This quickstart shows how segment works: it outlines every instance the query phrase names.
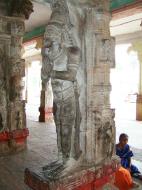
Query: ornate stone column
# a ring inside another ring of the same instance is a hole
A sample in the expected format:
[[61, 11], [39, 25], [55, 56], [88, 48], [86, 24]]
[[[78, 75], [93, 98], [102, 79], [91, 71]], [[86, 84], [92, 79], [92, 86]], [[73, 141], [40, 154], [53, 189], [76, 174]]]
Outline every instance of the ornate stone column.
[[133, 42], [131, 48], [130, 46], [129, 51], [133, 50], [133, 51], [137, 52], [139, 63], [139, 85], [137, 97], [136, 104], [136, 120], [138, 121], [142, 121], [142, 42], [140, 41], [135, 41], [137, 42]]
[[[16, 15], [16, 9], [14, 9], [18, 4], [15, 5], [14, 2], [10, 1], [13, 3], [13, 10], [9, 11], [11, 16], [6, 16], [10, 14], [0, 16], [0, 154], [12, 152], [21, 150], [26, 147], [26, 139], [29, 133], [28, 129], [26, 127], [25, 103], [22, 99], [22, 79], [25, 75], [25, 61], [21, 57], [21, 49], [23, 36], [25, 32], [24, 18], [22, 13], [18, 18], [19, 10]], [[15, 15], [16, 17], [12, 16]], [[24, 4], [19, 5], [25, 5]]]
[[97, 164], [102, 163], [103, 160], [108, 159], [112, 156], [115, 139], [115, 128], [114, 117], [115, 115], [114, 110], [110, 110], [110, 93], [111, 89], [110, 78], [110, 68], [115, 67], [115, 56], [114, 54], [115, 42], [114, 38], [110, 37], [109, 24], [111, 18], [109, 11], [109, 5], [108, 1], [101, 1], [98, 5], [96, 0], [95, 8], [90, 7], [85, 10], [86, 16], [86, 22], [84, 34], [84, 47], [86, 50], [85, 54], [86, 66], [86, 82], [87, 86], [86, 93], [86, 104], [87, 108], [86, 110], [87, 114], [86, 123], [86, 156], [87, 162]]

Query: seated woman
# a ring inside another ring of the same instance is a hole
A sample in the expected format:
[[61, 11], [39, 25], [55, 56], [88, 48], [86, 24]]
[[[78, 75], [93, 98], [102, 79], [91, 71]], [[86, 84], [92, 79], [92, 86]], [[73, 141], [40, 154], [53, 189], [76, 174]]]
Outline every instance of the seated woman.
[[141, 180], [142, 180], [142, 175], [138, 169], [137, 167], [132, 164], [131, 163], [131, 157], [133, 157], [133, 153], [130, 149], [129, 145], [127, 144], [128, 142], [128, 135], [123, 133], [124, 134], [121, 134], [119, 138], [119, 142], [116, 146], [116, 155], [118, 155], [120, 157], [121, 161], [121, 163], [122, 167], [123, 167], [129, 170], [132, 176], [133, 177], [137, 178]]

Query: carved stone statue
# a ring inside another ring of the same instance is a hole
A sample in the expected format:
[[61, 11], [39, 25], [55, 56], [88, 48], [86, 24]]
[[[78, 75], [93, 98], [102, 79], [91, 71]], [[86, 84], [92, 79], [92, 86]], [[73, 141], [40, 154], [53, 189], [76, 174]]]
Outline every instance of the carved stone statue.
[[[53, 11], [50, 21], [46, 29], [44, 45], [42, 52], [43, 58], [43, 65], [41, 73], [43, 83], [47, 83], [51, 78], [51, 82], [53, 93], [53, 111], [57, 134], [57, 142], [59, 155], [59, 159], [63, 164], [67, 164], [70, 159], [78, 160], [81, 154], [79, 137], [80, 135], [80, 127], [81, 117], [79, 105], [79, 88], [77, 78], [77, 74], [80, 62], [80, 50], [77, 46], [75, 42], [73, 34], [71, 32], [73, 27], [70, 22], [69, 15], [67, 7], [64, 8], [63, 6], [67, 6], [61, 1], [57, 1], [52, 5]], [[58, 9], [55, 8], [58, 7]]]
[[46, 29], [44, 40], [44, 45], [42, 50], [43, 62], [41, 73], [42, 81], [45, 87], [51, 78], [54, 105], [53, 106], [54, 116], [57, 132], [57, 140], [59, 155], [59, 160], [44, 167], [40, 174], [27, 170], [26, 173], [26, 183], [34, 189], [38, 189], [42, 185], [52, 190], [63, 189], [67, 190], [80, 189], [88, 186], [94, 189], [104, 189], [101, 185], [97, 187], [97, 183], [102, 181], [106, 178], [114, 179], [109, 175], [114, 172], [110, 166], [115, 142], [115, 131], [114, 114], [110, 107], [110, 101], [109, 97], [111, 89], [110, 78], [110, 69], [113, 65], [113, 58], [111, 54], [112, 45], [109, 28], [110, 16], [109, 11], [109, 0], [52, 0], [52, 11], [51, 18]]
[[18, 129], [22, 129], [22, 115], [19, 110], [16, 115], [16, 119], [15, 117], [16, 121], [16, 128]]

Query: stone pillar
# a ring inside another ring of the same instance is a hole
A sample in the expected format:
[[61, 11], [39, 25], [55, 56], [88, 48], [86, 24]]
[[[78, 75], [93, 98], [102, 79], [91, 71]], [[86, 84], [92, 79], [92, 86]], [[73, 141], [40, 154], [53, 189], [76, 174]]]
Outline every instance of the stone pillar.
[[52, 11], [51, 19], [46, 29], [44, 43], [43, 53], [42, 80], [45, 84], [51, 80], [54, 98], [54, 111], [57, 135], [57, 141], [59, 153], [58, 160], [46, 166], [38, 174], [26, 168], [25, 175], [25, 183], [31, 188], [35, 190], [92, 190], [117, 189], [114, 185], [114, 177], [118, 164], [117, 160], [113, 160], [115, 144], [115, 121], [114, 123], [115, 112], [110, 107], [110, 93], [111, 89], [110, 78], [110, 68], [115, 67], [115, 40], [110, 35], [109, 24], [111, 17], [109, 11], [109, 0], [87, 0], [83, 1], [79, 0], [58, 0], [52, 3]]
[[[29, 133], [28, 129], [26, 127], [25, 101], [22, 98], [22, 90], [23, 88], [22, 83], [22, 79], [25, 75], [25, 61], [21, 57], [21, 53], [22, 41], [25, 30], [24, 17], [16, 17], [12, 16], [13, 12], [11, 12], [11, 16], [0, 16], [0, 154], [4, 154], [6, 153], [13, 152], [25, 149], [26, 145], [26, 140]], [[14, 9], [14, 3], [13, 6]]]
[[42, 82], [42, 88], [40, 98], [40, 105], [39, 110], [40, 114], [39, 117], [39, 122], [52, 122], [53, 120], [53, 116], [52, 111], [53, 113], [52, 106], [52, 94], [51, 89], [48, 85], [48, 87], [46, 86], [45, 88], [45, 86]]
[[[114, 54], [115, 42], [114, 38], [110, 37], [109, 23], [111, 18], [108, 10], [109, 8], [109, 3], [105, 2], [100, 2], [100, 6], [98, 3], [98, 8], [90, 8], [86, 9], [85, 39], [84, 44], [86, 51], [85, 60], [86, 58], [86, 78], [87, 88], [86, 92], [87, 96], [87, 100], [86, 101], [88, 110], [86, 110], [87, 114], [86, 127], [86, 156], [87, 162], [96, 164], [100, 164], [103, 160], [111, 158], [113, 151], [114, 144], [115, 140], [115, 128], [114, 117], [115, 115], [114, 110], [110, 110], [110, 93], [111, 89], [110, 78], [110, 68], [115, 67], [115, 56]], [[99, 6], [101, 7], [99, 11]]]
[[136, 104], [136, 120], [138, 121], [142, 121], [142, 42], [140, 41], [135, 41], [137, 42], [133, 42], [131, 48], [130, 46], [129, 51], [133, 50], [133, 51], [137, 52], [139, 63], [139, 84], [137, 97]]
[[52, 100], [53, 102], [52, 97], [52, 92], [50, 84], [47, 86], [45, 86], [42, 82], [42, 87], [41, 91], [40, 102], [39, 112], [40, 112], [39, 118], [39, 122], [53, 122], [53, 108], [52, 104], [53, 106]]

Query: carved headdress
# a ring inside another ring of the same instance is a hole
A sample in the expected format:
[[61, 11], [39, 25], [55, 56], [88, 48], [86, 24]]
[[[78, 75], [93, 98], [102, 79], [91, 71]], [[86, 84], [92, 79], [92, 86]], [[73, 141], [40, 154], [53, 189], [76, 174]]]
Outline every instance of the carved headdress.
[[52, 5], [52, 14], [49, 22], [46, 28], [45, 37], [46, 38], [61, 42], [61, 41], [67, 45], [68, 46], [75, 46], [75, 43], [73, 38], [72, 31], [73, 25], [70, 20], [70, 16], [68, 6], [66, 0], [53, 0]]
[[52, 13], [50, 22], [55, 22], [60, 24], [63, 25], [61, 26], [66, 25], [71, 28], [72, 26], [70, 19], [70, 16], [68, 6], [66, 0], [53, 0], [52, 7], [52, 9], [53, 13]]

